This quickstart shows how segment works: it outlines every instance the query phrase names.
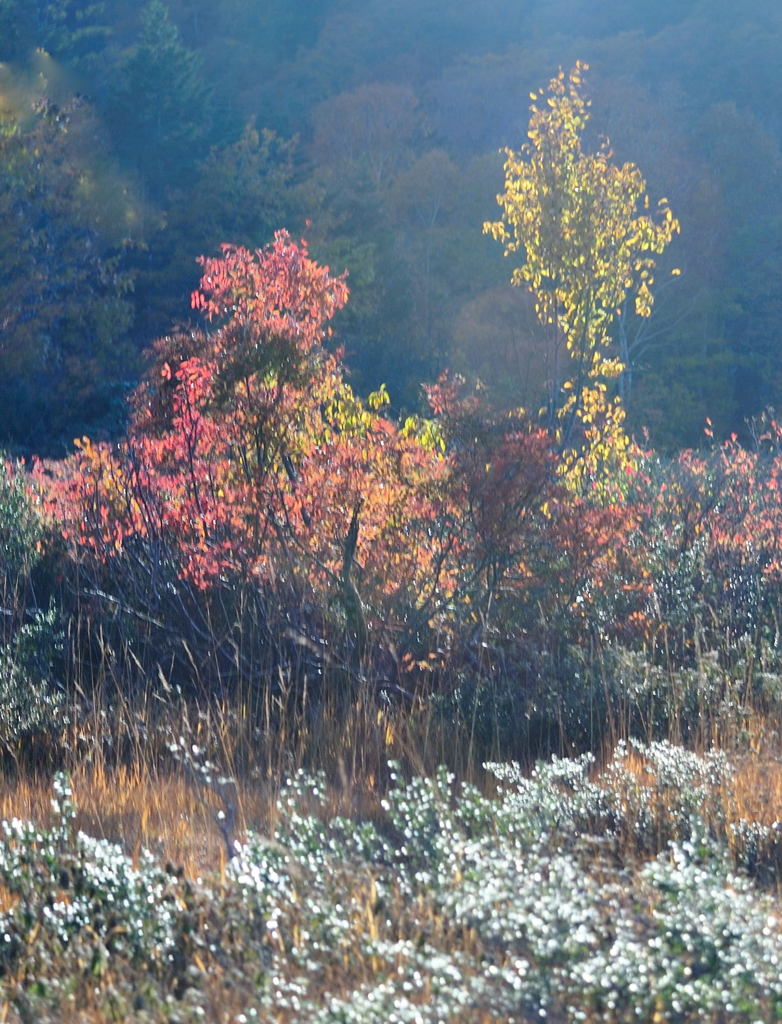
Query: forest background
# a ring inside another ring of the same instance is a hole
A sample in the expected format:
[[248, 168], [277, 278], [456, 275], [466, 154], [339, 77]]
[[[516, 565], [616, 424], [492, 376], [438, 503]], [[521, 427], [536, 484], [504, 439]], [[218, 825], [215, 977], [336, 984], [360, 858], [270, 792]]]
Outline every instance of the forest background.
[[630, 159], [643, 169], [651, 196], [666, 196], [683, 229], [660, 261], [654, 313], [647, 321], [625, 309], [614, 327], [625, 370], [619, 384], [631, 431], [665, 451], [699, 443], [708, 416], [717, 436], [746, 435], [746, 421], [779, 400], [780, 265], [782, 258], [782, 100], [777, 58], [782, 48], [782, 11], [769, 0], [736, 5], [717, 0], [602, 2], [597, 12], [579, 0], [481, 0], [462, 6], [431, 0], [270, 0], [264, 3], [59, 2], [0, 0], [0, 307], [0, 446], [16, 454], [64, 455], [75, 437], [114, 438], [124, 430], [127, 395], [138, 380], [144, 348], [191, 314], [188, 300], [199, 279], [198, 254], [216, 255], [222, 241], [262, 247], [280, 226], [307, 237], [315, 259], [349, 275], [351, 302], [334, 323], [356, 389], [363, 394], [385, 381], [397, 413], [422, 410], [421, 382], [434, 381], [445, 367], [480, 378], [500, 406], [537, 408], [554, 371], [530, 297], [508, 283], [511, 267], [479, 227], [493, 212], [502, 181], [502, 145], [518, 145], [526, 133], [529, 91], [578, 58], [590, 63], [591, 137], [609, 136], [618, 162]]

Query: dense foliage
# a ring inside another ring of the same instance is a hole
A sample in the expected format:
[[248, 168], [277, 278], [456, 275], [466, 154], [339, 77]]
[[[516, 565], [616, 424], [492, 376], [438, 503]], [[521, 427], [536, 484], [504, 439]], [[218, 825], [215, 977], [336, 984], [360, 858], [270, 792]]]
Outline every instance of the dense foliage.
[[[191, 301], [211, 319], [210, 328], [185, 330], [161, 339], [150, 353], [150, 367], [133, 397], [130, 429], [119, 445], [83, 440], [67, 462], [38, 463], [20, 486], [56, 539], [66, 616], [72, 615], [127, 665], [126, 687], [155, 674], [191, 690], [195, 678], [207, 700], [239, 690], [261, 696], [280, 679], [326, 698], [372, 686], [383, 699], [424, 699], [469, 722], [476, 740], [518, 752], [594, 743], [612, 729], [665, 735], [673, 718], [681, 735], [704, 737], [714, 730], [740, 731], [743, 703], [773, 709], [779, 700], [779, 660], [782, 432], [773, 418], [757, 421], [753, 451], [733, 439], [704, 453], [686, 451], [673, 460], [637, 450], [594, 466], [589, 448], [577, 463], [579, 488], [572, 487], [574, 450], [521, 411], [498, 415], [461, 377], [445, 375], [427, 389], [431, 418], [411, 417], [401, 426], [386, 416], [384, 387], [362, 402], [346, 382], [340, 353], [325, 348], [331, 316], [347, 301], [347, 286], [283, 233], [263, 251], [226, 247], [222, 257], [203, 261], [204, 276]], [[718, 650], [708, 685], [701, 666]], [[73, 647], [75, 672], [85, 655]]]
[[[569, 359], [543, 413], [499, 409], [485, 388], [447, 371], [424, 389], [430, 415], [392, 419], [385, 384], [362, 400], [348, 382], [344, 352], [332, 343], [332, 323], [347, 309], [348, 285], [282, 230], [263, 249], [224, 244], [220, 257], [201, 257], [202, 277], [190, 300], [203, 325], [178, 328], [151, 346], [144, 375], [131, 396], [128, 429], [118, 443], [82, 437], [70, 459], [6, 468], [3, 531], [31, 564], [6, 576], [9, 607], [3, 639], [10, 694], [30, 670], [42, 738], [52, 720], [49, 681], [62, 620], [71, 639], [61, 655], [65, 688], [91, 700], [82, 673], [102, 675], [109, 650], [123, 697], [155, 678], [209, 702], [247, 693], [256, 709], [273, 692], [281, 708], [373, 691], [380, 702], [426, 705], [469, 725], [470, 743], [518, 753], [586, 745], [642, 727], [654, 737], [675, 726], [683, 737], [740, 731], [742, 702], [771, 710], [778, 699], [780, 595], [780, 429], [771, 415], [755, 421], [753, 450], [734, 438], [711, 451], [664, 458], [631, 445], [625, 432], [623, 396], [607, 389], [624, 364], [609, 352], [611, 323], [632, 296], [646, 316], [652, 308], [655, 263], [677, 228], [665, 201], [653, 218], [638, 167], [613, 163], [606, 142], [591, 156], [584, 144], [587, 107], [578, 64], [568, 78], [561, 72], [533, 102], [528, 147], [509, 155], [501, 221], [490, 228], [525, 259], [515, 277], [531, 286], [540, 319]], [[379, 181], [388, 173], [388, 151], [381, 142], [367, 171]], [[411, 115], [406, 93], [394, 99], [399, 118]], [[32, 566], [43, 553], [39, 584], [32, 588]], [[245, 144], [254, 154], [262, 138], [250, 131]], [[40, 665], [25, 660], [38, 643]], [[706, 688], [702, 665], [715, 664]]]
[[602, 4], [598, 13], [577, 0], [537, 0], [521, 5], [485, 0], [463, 11], [444, 1], [331, 0], [315, 3], [116, 3], [5, 0], [0, 6], [2, 231], [0, 243], [4, 338], [0, 353], [0, 446], [61, 454], [76, 435], [115, 436], [122, 431], [122, 398], [137, 381], [139, 352], [183, 314], [183, 299], [198, 283], [194, 253], [215, 254], [223, 241], [261, 248], [280, 226], [308, 237], [317, 257], [350, 274], [353, 302], [340, 319], [340, 335], [360, 391], [384, 379], [396, 404], [418, 412], [421, 381], [435, 379], [446, 366], [484, 378], [502, 403], [537, 408], [547, 391], [539, 357], [547, 339], [528, 307], [508, 293], [498, 252], [474, 239], [503, 183], [499, 147], [524, 142], [528, 93], [577, 58], [590, 62], [595, 109], [591, 131], [611, 138], [620, 166], [629, 158], [643, 168], [650, 195], [666, 196], [685, 230], [671, 245], [659, 281], [675, 266], [683, 273], [658, 290], [655, 314], [645, 321], [627, 303], [611, 333], [625, 367], [620, 383], [632, 431], [648, 427], [655, 444], [669, 449], [697, 442], [707, 414], [723, 437], [779, 398], [778, 364], [780, 235], [779, 9], [769, 0], [729, 8], [718, 0], [675, 4]]

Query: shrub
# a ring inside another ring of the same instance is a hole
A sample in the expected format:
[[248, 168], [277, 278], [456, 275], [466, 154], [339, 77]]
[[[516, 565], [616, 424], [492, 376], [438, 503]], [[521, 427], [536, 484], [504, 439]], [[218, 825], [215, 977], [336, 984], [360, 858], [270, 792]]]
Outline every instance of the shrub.
[[273, 831], [248, 835], [224, 873], [194, 882], [143, 853], [133, 861], [116, 846], [78, 833], [67, 780], [56, 782], [54, 824], [46, 830], [15, 820], [0, 828], [0, 881], [10, 897], [0, 916], [0, 991], [22, 1019], [71, 1020], [91, 1010], [97, 1019], [283, 1021], [287, 1024], [446, 1021], [554, 1019], [560, 1021], [700, 1020], [736, 1024], [749, 1020], [777, 1020], [782, 1010], [782, 944], [777, 905], [734, 868], [727, 851], [720, 790], [733, 769], [720, 754], [700, 758], [668, 743], [623, 746], [600, 775], [592, 757], [550, 760], [527, 775], [514, 764], [487, 764], [500, 789], [492, 799], [441, 769], [433, 777], [404, 779], [397, 765], [377, 821], [335, 815], [323, 777], [298, 773], [282, 787]]
[[62, 686], [56, 679], [57, 668], [61, 663], [63, 636], [57, 611], [51, 607], [47, 612], [34, 611], [30, 621], [19, 627], [13, 638], [0, 649], [0, 750], [9, 755], [17, 762], [22, 759], [28, 762], [50, 751], [67, 722], [63, 714], [64, 698]]
[[55, 680], [61, 657], [63, 636], [58, 613], [53, 603], [45, 612], [36, 607], [32, 573], [41, 560], [45, 534], [41, 516], [22, 466], [0, 460], [0, 639], [0, 751], [16, 760], [22, 755], [30, 757], [34, 750], [49, 745], [62, 725], [62, 689]]
[[[41, 518], [31, 499], [23, 467], [6, 460], [0, 454], [0, 598], [4, 602], [14, 602], [26, 588], [32, 571], [39, 558], [44, 533]], [[15, 618], [14, 610], [6, 607], [4, 611], [6, 618]]]

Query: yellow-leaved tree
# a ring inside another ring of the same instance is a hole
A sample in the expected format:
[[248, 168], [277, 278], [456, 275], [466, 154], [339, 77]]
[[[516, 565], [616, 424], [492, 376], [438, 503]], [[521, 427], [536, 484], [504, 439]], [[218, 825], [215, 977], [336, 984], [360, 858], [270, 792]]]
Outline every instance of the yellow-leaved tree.
[[532, 95], [528, 140], [518, 152], [506, 148], [505, 191], [497, 197], [503, 215], [500, 220], [484, 224], [484, 230], [504, 245], [506, 256], [522, 251], [525, 261], [513, 270], [512, 283], [528, 287], [534, 296], [539, 320], [560, 332], [573, 367], [564, 385], [555, 420], [562, 450], [562, 474], [575, 489], [602, 488], [615, 473], [632, 465], [632, 448], [624, 428], [625, 412], [610, 383], [622, 372], [623, 364], [612, 351], [611, 323], [628, 295], [634, 296], [636, 313], [648, 317], [652, 311], [655, 256], [663, 251], [680, 227], [664, 198], [652, 213], [643, 175], [635, 164], [615, 165], [608, 140], [603, 140], [596, 152], [587, 154], [582, 147], [582, 134], [589, 117], [589, 102], [582, 92], [582, 77], [588, 66], [579, 62], [567, 76], [562, 71], [550, 81], [547, 91]]

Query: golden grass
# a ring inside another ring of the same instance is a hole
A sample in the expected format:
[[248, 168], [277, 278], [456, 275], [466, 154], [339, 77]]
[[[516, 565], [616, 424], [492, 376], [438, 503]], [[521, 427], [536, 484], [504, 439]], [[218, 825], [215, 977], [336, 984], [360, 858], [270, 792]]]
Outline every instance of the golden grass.
[[[300, 769], [325, 772], [329, 785], [329, 811], [369, 819], [380, 814], [380, 800], [389, 779], [388, 761], [399, 761], [413, 774], [429, 774], [439, 763], [456, 760], [459, 777], [475, 776], [475, 769], [455, 750], [453, 729], [436, 722], [428, 709], [379, 709], [373, 695], [360, 696], [347, 708], [322, 708], [315, 719], [304, 707], [289, 715], [269, 708], [260, 729], [242, 707], [216, 708], [195, 713], [186, 707], [159, 709], [142, 728], [140, 711], [125, 705], [113, 709], [111, 742], [106, 743], [109, 718], [98, 715], [81, 728], [80, 745], [90, 755], [72, 758], [67, 767], [77, 809], [76, 826], [90, 835], [117, 843], [133, 858], [144, 848], [194, 877], [223, 871], [226, 858], [225, 841], [217, 825], [217, 816], [229, 799], [236, 807], [236, 838], [249, 829], [263, 834], [273, 826], [277, 793], [284, 780]], [[45, 826], [51, 823], [52, 775], [21, 771], [0, 779], [0, 820], [17, 817]], [[189, 751], [195, 747], [224, 775], [235, 781], [226, 791], [204, 782], [196, 772], [170, 755], [166, 742], [180, 737]], [[122, 747], [123, 753], [112, 760], [102, 751]]]
[[[236, 807], [236, 834], [239, 839], [246, 829], [263, 834], [273, 827], [277, 794], [284, 779], [300, 769], [325, 771], [329, 785], [329, 812], [363, 818], [377, 818], [387, 782], [389, 760], [400, 761], [411, 774], [430, 775], [438, 764], [447, 763], [458, 779], [478, 784], [486, 795], [496, 791], [496, 782], [457, 740], [455, 725], [436, 720], [430, 710], [380, 708], [372, 695], [358, 698], [345, 710], [324, 709], [316, 721], [307, 722], [306, 707], [292, 718], [279, 717], [276, 730], [255, 728], [241, 709], [215, 709], [192, 718], [186, 708], [168, 712], [166, 735], [183, 735], [236, 781], [229, 797]], [[68, 767], [77, 807], [77, 826], [89, 834], [118, 843], [133, 858], [145, 848], [194, 877], [224, 870], [227, 849], [216, 820], [226, 798], [165, 755], [162, 744], [148, 739], [130, 743], [131, 755], [115, 765], [103, 756], [75, 762]], [[782, 740], [773, 723], [755, 717], [752, 722], [750, 742], [738, 750], [727, 750], [735, 771], [720, 793], [726, 824], [749, 820], [768, 825], [782, 820]], [[15, 817], [45, 825], [51, 822], [51, 776], [23, 773], [0, 779], [0, 820]], [[644, 785], [650, 782], [648, 762], [631, 750], [625, 763]], [[95, 719], [92, 750], [101, 750], [105, 723]], [[598, 763], [608, 763], [612, 751], [606, 750]]]
[[765, 752], [752, 752], [734, 758], [735, 774], [723, 789], [726, 809], [730, 821], [747, 820], [770, 826], [782, 820], [782, 756]]
[[[180, 775], [152, 777], [141, 765], [97, 772], [81, 768], [73, 772], [71, 779], [77, 810], [76, 824], [83, 832], [118, 843], [131, 857], [137, 857], [143, 847], [149, 849], [195, 876], [221, 866], [221, 836], [213, 822], [217, 807], [214, 794], [203, 792], [193, 783]], [[17, 817], [45, 825], [51, 822], [51, 781], [42, 779], [4, 780], [0, 781], [0, 818]]]

